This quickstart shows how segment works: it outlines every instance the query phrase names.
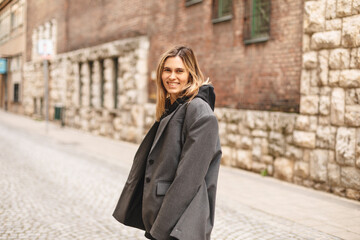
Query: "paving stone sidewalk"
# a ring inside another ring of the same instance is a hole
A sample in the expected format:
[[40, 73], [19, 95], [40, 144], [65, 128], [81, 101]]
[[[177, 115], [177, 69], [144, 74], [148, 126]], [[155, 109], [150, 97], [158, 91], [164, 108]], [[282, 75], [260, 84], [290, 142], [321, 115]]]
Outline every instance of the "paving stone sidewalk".
[[[24, 117], [0, 112], [0, 239], [145, 239], [142, 231], [126, 227], [115, 221], [111, 215], [127, 176], [137, 145], [94, 136], [78, 130], [63, 128], [51, 123], [46, 134], [44, 122], [37, 122]], [[214, 240], [236, 239], [360, 239], [360, 229], [358, 233], [355, 224], [360, 223], [360, 204], [328, 194], [296, 186], [242, 171], [222, 167], [220, 174], [215, 226], [212, 236]], [[331, 213], [348, 223], [342, 225], [335, 221], [326, 224], [330, 215], [324, 215], [320, 208], [322, 204]]]

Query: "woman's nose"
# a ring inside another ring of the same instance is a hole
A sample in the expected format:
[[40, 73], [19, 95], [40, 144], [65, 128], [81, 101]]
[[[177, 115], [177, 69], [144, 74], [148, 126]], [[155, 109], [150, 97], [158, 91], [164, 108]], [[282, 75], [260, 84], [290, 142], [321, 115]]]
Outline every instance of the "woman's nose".
[[176, 79], [176, 77], [175, 72], [172, 72], [170, 76], [170, 79]]

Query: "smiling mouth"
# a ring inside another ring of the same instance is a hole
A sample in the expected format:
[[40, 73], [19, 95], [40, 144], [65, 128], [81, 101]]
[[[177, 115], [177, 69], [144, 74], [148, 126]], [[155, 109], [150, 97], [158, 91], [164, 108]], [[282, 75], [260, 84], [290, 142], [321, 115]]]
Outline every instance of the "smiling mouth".
[[167, 85], [170, 87], [178, 87], [176, 86], [180, 85], [180, 83], [174, 82], [167, 82]]

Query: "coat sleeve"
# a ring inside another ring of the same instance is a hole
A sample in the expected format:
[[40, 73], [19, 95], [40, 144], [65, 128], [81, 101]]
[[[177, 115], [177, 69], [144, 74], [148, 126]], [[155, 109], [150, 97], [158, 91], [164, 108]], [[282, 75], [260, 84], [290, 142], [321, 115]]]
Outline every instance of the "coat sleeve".
[[211, 114], [206, 114], [193, 122], [188, 128], [179, 163], [175, 177], [164, 198], [163, 202], [156, 219], [150, 231], [151, 235], [158, 240], [168, 239], [172, 230], [196, 194], [204, 180], [210, 164], [216, 153], [218, 137], [218, 124], [215, 115]]

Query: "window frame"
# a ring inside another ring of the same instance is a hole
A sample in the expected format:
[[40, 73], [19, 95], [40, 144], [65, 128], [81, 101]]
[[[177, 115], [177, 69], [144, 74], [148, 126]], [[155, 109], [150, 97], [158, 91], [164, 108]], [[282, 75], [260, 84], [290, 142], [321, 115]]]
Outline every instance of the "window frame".
[[13, 102], [16, 103], [20, 103], [20, 83], [14, 83], [13, 86]]
[[263, 32], [262, 36], [256, 36], [254, 33], [256, 26], [254, 25], [256, 25], [255, 21], [261, 18], [254, 18], [254, 16], [257, 16], [256, 9], [258, 2], [263, 0], [247, 0], [243, 3], [245, 3], [244, 10], [244, 19], [243, 38], [244, 44], [249, 44], [265, 42], [269, 40], [270, 39], [271, 23], [271, 0], [266, 0], [268, 5], [268, 10], [267, 15], [268, 19], [268, 23], [266, 31], [266, 36]]
[[78, 62], [78, 74], [79, 72], [78, 79], [78, 106], [81, 107], [82, 107], [82, 90], [83, 86], [82, 79], [82, 73], [81, 73], [83, 65], [83, 62]]
[[113, 93], [114, 103], [113, 108], [115, 109], [119, 108], [118, 96], [119, 90], [118, 81], [119, 67], [119, 61], [118, 56], [112, 58], [113, 64], [113, 80], [112, 78], [113, 84]]
[[0, 44], [3, 42], [7, 41], [10, 36], [11, 32], [11, 21], [10, 8], [4, 11], [5, 12], [0, 13], [0, 30], [1, 28], [0, 35]]
[[15, 28], [16, 30], [16, 18], [15, 11], [11, 11], [10, 14], [10, 28], [12, 32]]
[[185, 6], [188, 7], [194, 5], [198, 3], [201, 3], [203, 1], [201, 0], [185, 0]]
[[105, 84], [104, 69], [105, 71], [104, 63], [104, 59], [99, 59], [100, 71], [100, 90], [99, 88], [100, 92], [100, 108], [104, 108], [104, 100], [105, 92], [104, 94], [105, 88]]
[[24, 20], [24, 4], [22, 1], [18, 0], [13, 3], [10, 9], [10, 31], [14, 31], [19, 28], [22, 27]]
[[[213, 9], [213, 14], [212, 23], [217, 23], [231, 20], [233, 16], [233, 1], [231, 0], [229, 0], [231, 6], [230, 13], [226, 15], [222, 15], [223, 13], [223, 4], [225, 0], [213, 0], [212, 11]], [[217, 4], [214, 2], [217, 1]]]
[[89, 78], [89, 106], [92, 107], [93, 107], [93, 101], [92, 103], [93, 93], [92, 89], [93, 87], [93, 70], [94, 62], [92, 61], [88, 61]]

